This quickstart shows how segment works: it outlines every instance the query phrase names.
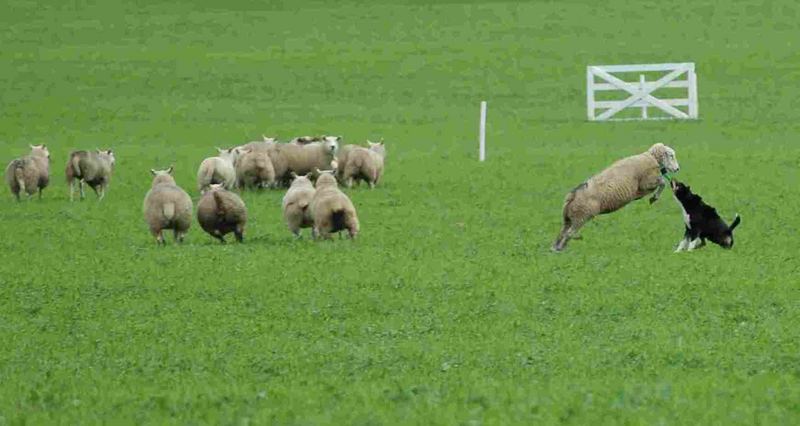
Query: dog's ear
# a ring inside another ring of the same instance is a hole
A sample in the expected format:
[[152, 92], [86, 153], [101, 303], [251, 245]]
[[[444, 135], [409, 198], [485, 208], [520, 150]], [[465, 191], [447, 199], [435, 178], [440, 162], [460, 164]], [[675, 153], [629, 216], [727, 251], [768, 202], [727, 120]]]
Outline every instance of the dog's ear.
[[734, 229], [740, 224], [741, 220], [740, 216], [737, 213], [733, 222], [730, 226], [729, 228], [729, 232], [733, 232]]

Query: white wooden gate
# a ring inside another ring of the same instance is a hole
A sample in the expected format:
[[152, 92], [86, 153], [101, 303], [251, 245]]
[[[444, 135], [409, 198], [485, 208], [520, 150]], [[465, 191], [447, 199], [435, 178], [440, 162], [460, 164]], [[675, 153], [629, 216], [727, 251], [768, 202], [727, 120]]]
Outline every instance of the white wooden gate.
[[[640, 117], [626, 119], [632, 120], [673, 118], [682, 119], [698, 119], [697, 83], [694, 63], [669, 63], [663, 64], [593, 66], [587, 66], [587, 113], [589, 121], [626, 120], [612, 117], [627, 108], [641, 108]], [[613, 75], [615, 73], [636, 73], [639, 72], [667, 72], [655, 81], [646, 82], [644, 73], [639, 75], [639, 81], [627, 82]], [[687, 98], [658, 99], [652, 93], [661, 88], [687, 88]], [[625, 91], [630, 96], [623, 100], [596, 100], [596, 91]], [[653, 117], [648, 117], [648, 108], [656, 107], [669, 116]], [[675, 107], [687, 107], [685, 111]], [[686, 79], [677, 79], [684, 74]], [[595, 78], [601, 79], [599, 83]]]

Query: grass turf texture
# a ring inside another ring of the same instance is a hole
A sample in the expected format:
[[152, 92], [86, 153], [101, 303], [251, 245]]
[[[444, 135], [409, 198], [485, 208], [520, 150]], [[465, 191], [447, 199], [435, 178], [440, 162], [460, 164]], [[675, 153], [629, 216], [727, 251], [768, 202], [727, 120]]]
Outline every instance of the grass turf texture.
[[[44, 3], [11, 0], [0, 12], [0, 152], [5, 163], [27, 151], [27, 143], [48, 143], [52, 156], [52, 182], [43, 200], [15, 203], [4, 188], [0, 219], [0, 424], [125, 422], [330, 424], [543, 423], [789, 424], [800, 419], [800, 339], [797, 244], [798, 122], [800, 20], [795, 2], [788, 0], [752, 6], [739, 2], [548, 2], [526, 3], [474, 2], [292, 2]], [[197, 199], [193, 173], [215, 145], [231, 146], [265, 134], [283, 137], [322, 133], [343, 134], [349, 143], [384, 136], [389, 150], [385, 180], [378, 190], [349, 190], [363, 224], [359, 241], [293, 241], [280, 216], [281, 191], [243, 194], [251, 215], [244, 245], [220, 245], [194, 225], [184, 246], [157, 247], [146, 230], [140, 205], [150, 183], [149, 169], [175, 164], [178, 182]], [[675, 147], [682, 168], [677, 178], [690, 184], [729, 221], [737, 211], [744, 217], [732, 252], [711, 246], [692, 254], [669, 254], [684, 232], [679, 208], [668, 192], [652, 207], [644, 200], [591, 222], [563, 254], [550, 253], [566, 192], [617, 158], [641, 152], [658, 140]], [[701, 121], [592, 123], [585, 122], [585, 65], [641, 62], [694, 61], [698, 67]], [[118, 165], [106, 200], [69, 204], [62, 170], [71, 149], [114, 147]], [[488, 162], [476, 163], [478, 102], [489, 100]]]

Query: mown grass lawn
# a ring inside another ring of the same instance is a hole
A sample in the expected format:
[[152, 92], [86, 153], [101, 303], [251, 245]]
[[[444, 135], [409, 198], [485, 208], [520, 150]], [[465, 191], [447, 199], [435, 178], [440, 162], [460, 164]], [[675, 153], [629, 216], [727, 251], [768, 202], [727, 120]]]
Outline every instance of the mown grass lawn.
[[[230, 1], [226, 2], [42, 2], [11, 0], [0, 7], [0, 157], [5, 163], [26, 152], [28, 143], [47, 143], [52, 153], [52, 182], [43, 199], [16, 203], [4, 188], [0, 222], [0, 424], [174, 423], [363, 424], [790, 424], [800, 422], [800, 277], [798, 253], [800, 82], [800, 9], [790, 0], [754, 5], [738, 2], [433, 2]], [[387, 174], [380, 188], [348, 190], [359, 212], [363, 230], [358, 241], [295, 241], [281, 220], [281, 191], [243, 194], [251, 217], [244, 245], [218, 245], [195, 224], [184, 246], [156, 247], [146, 229], [140, 206], [150, 183], [149, 169], [175, 164], [178, 182], [197, 199], [194, 176], [198, 164], [218, 146], [233, 146], [264, 134], [285, 138], [305, 134], [341, 134], [349, 144], [384, 137], [388, 143]], [[680, 175], [729, 221], [737, 211], [743, 219], [731, 252], [712, 246], [695, 253], [671, 254], [684, 229], [679, 208], [668, 193], [652, 207], [644, 200], [591, 223], [563, 254], [548, 250], [559, 229], [564, 193], [615, 159], [637, 153], [659, 140], [677, 149]], [[695, 61], [698, 64], [701, 121], [591, 123], [585, 122], [585, 66], [591, 64]], [[114, 148], [118, 165], [106, 200], [69, 203], [62, 170], [71, 149]], [[476, 162], [478, 103], [489, 101], [488, 162]]]

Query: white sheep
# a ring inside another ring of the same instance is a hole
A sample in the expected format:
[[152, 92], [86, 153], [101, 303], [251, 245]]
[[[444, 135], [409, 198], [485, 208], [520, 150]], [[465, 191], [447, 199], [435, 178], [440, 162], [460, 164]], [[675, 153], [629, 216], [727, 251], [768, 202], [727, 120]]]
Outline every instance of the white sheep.
[[269, 137], [262, 135], [262, 141], [253, 141], [246, 144], [238, 147], [239, 148], [244, 151], [265, 151], [271, 146], [278, 143], [277, 139], [273, 137]]
[[151, 169], [151, 173], [154, 177], [151, 188], [146, 195], [143, 204], [144, 215], [151, 233], [156, 239], [157, 243], [166, 244], [163, 234], [163, 230], [172, 228], [177, 242], [182, 242], [191, 225], [193, 204], [188, 194], [176, 184], [172, 175], [174, 167], [170, 166], [167, 170], [158, 171]]
[[198, 170], [197, 177], [197, 184], [200, 192], [203, 194], [210, 184], [222, 184], [226, 189], [231, 190], [235, 188], [236, 184], [236, 174], [234, 165], [240, 153], [240, 148], [223, 149], [217, 148], [218, 156], [207, 158], [202, 162]]
[[237, 180], [237, 185], [240, 189], [253, 188], [264, 188], [272, 186], [275, 181], [275, 171], [267, 150], [259, 149], [246, 149], [239, 148], [240, 154], [234, 166]]
[[273, 164], [277, 181], [286, 182], [291, 179], [290, 173], [293, 172], [299, 175], [303, 175], [314, 172], [317, 169], [331, 169], [339, 144], [341, 137], [325, 136], [321, 142], [314, 142], [304, 145], [299, 145], [288, 143], [281, 143], [272, 145], [268, 151]]
[[299, 239], [301, 228], [307, 228], [313, 226], [313, 220], [309, 207], [316, 191], [310, 179], [310, 175], [297, 175], [292, 172], [293, 180], [290, 187], [284, 196], [282, 202], [282, 207], [285, 220], [290, 231]]
[[331, 171], [324, 171], [317, 170], [319, 176], [316, 182], [316, 191], [309, 207], [314, 222], [312, 234], [315, 238], [330, 239], [332, 233], [347, 230], [350, 238], [355, 238], [359, 231], [359, 223], [356, 210], [349, 197], [339, 190], [336, 179]]
[[94, 151], [75, 151], [70, 154], [66, 167], [65, 172], [67, 182], [70, 188], [70, 201], [74, 201], [74, 195], [76, 180], [79, 187], [80, 197], [81, 201], [85, 198], [84, 189], [84, 183], [88, 184], [94, 191], [100, 200], [103, 199], [107, 188], [110, 182], [115, 162], [115, 157], [112, 150], [98, 150]]
[[565, 199], [563, 210], [563, 227], [553, 246], [554, 251], [562, 251], [567, 243], [585, 223], [597, 215], [611, 213], [623, 207], [632, 201], [639, 199], [655, 191], [654, 195], [650, 198], [650, 204], [654, 203], [659, 197], [666, 184], [666, 180], [662, 175], [662, 170], [674, 173], [680, 169], [673, 149], [658, 142], [643, 153], [625, 158], [618, 161], [569, 192]]
[[238, 242], [243, 242], [244, 229], [247, 221], [247, 209], [241, 198], [235, 193], [225, 190], [222, 184], [212, 184], [198, 203], [197, 216], [200, 227], [213, 237], [219, 239], [222, 243], [226, 242], [224, 238], [227, 234], [233, 232]]
[[357, 147], [351, 149], [347, 156], [344, 165], [339, 165], [342, 171], [339, 174], [339, 179], [350, 189], [355, 182], [362, 180], [367, 182], [372, 189], [377, 184], [382, 176], [384, 168], [384, 161], [386, 152], [383, 140], [377, 143], [367, 141], [369, 148]]
[[5, 179], [12, 193], [19, 202], [21, 193], [26, 193], [29, 197], [38, 191], [38, 196], [41, 200], [43, 190], [49, 183], [49, 166], [50, 154], [45, 144], [40, 145], [30, 145], [31, 151], [29, 155], [11, 161], [7, 167], [5, 173]]

